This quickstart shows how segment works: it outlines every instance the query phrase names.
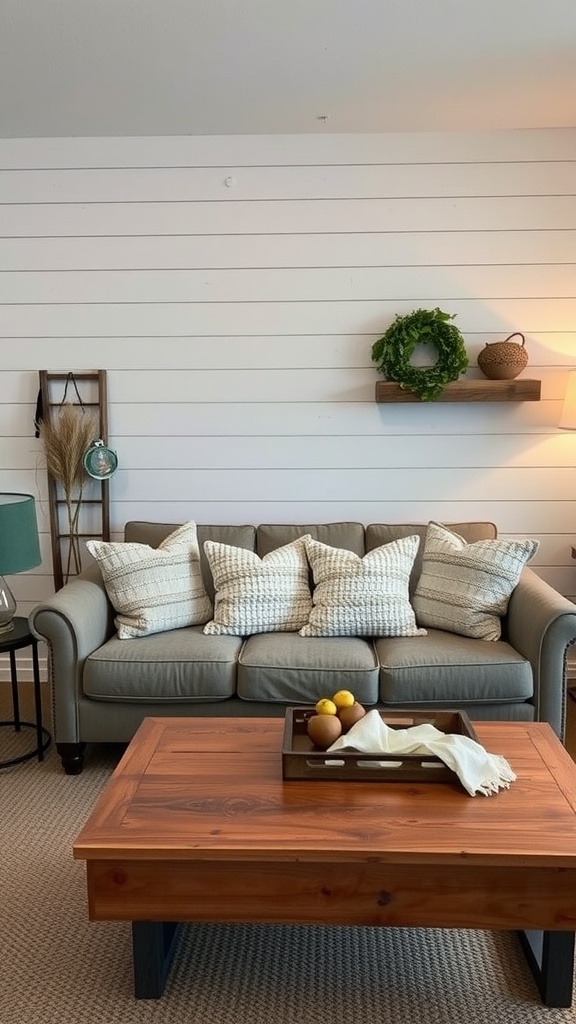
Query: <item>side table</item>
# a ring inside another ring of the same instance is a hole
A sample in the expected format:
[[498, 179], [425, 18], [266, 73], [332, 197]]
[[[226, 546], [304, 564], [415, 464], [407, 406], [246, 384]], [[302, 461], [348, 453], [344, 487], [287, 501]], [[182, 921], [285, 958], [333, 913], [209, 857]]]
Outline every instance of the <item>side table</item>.
[[[28, 620], [23, 617], [14, 617], [12, 630], [0, 635], [0, 655], [9, 653], [10, 661], [13, 719], [0, 722], [0, 727], [13, 727], [15, 732], [20, 732], [23, 727], [35, 729], [36, 735], [36, 746], [32, 751], [8, 760], [0, 761], [0, 768], [6, 767], [24, 762], [35, 757], [41, 762], [44, 757], [44, 752], [50, 744], [51, 737], [47, 729], [42, 726], [42, 706], [38, 650], [38, 641], [29, 629]], [[20, 716], [17, 669], [15, 652], [26, 647], [32, 647], [34, 685], [35, 723], [23, 721]]]

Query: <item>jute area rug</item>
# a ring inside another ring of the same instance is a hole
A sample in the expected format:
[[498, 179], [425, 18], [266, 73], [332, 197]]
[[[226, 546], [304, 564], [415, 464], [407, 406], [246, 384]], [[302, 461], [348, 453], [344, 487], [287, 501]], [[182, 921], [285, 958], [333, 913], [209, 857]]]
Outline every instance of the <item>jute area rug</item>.
[[[65, 777], [52, 747], [42, 765], [34, 761], [0, 771], [1, 875], [0, 1024], [188, 1024], [269, 1024], [273, 1021], [291, 1024], [444, 1024], [461, 1021], [518, 1024], [576, 1022], [575, 1010], [551, 1010], [542, 1006], [514, 934], [486, 932], [284, 926], [188, 925], [182, 936], [163, 998], [155, 1001], [134, 1000], [129, 924], [88, 922], [83, 863], [72, 860], [71, 844], [120, 756], [118, 748], [91, 749], [82, 776]], [[5, 729], [0, 734], [1, 757], [7, 757]]]

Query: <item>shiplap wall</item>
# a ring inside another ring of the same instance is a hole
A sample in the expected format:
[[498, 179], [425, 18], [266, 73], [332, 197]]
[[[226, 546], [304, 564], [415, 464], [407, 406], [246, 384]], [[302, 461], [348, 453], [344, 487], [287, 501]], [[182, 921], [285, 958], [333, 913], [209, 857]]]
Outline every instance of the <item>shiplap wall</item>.
[[[534, 568], [563, 593], [576, 593], [576, 568], [569, 551], [576, 537], [576, 436], [556, 429], [567, 370], [576, 364], [576, 130], [466, 134], [0, 140], [0, 488], [37, 494], [44, 560], [38, 571], [10, 579], [23, 614], [52, 590], [46, 479], [32, 425], [39, 371], [108, 369], [110, 444], [118, 453], [120, 468], [111, 481], [111, 520], [115, 538], [127, 519], [215, 522], [405, 521], [491, 519], [503, 535], [536, 536], [541, 545]], [[542, 379], [541, 403], [375, 405], [371, 347], [396, 315], [437, 305], [456, 316], [470, 356], [469, 376], [479, 376], [475, 358], [485, 344], [522, 330], [530, 359], [525, 375]]]

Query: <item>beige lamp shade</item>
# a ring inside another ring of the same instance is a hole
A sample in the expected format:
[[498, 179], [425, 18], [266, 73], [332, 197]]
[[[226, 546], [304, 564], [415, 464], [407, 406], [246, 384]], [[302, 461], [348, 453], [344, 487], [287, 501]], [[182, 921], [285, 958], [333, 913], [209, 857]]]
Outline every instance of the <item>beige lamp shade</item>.
[[576, 430], [576, 370], [569, 371], [567, 382], [563, 406], [560, 419], [558, 426], [563, 429]]

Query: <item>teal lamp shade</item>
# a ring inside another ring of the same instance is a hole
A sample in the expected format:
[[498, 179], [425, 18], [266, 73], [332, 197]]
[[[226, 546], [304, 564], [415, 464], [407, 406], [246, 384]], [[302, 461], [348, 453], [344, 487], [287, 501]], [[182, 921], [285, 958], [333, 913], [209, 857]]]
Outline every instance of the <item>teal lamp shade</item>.
[[13, 629], [12, 620], [16, 611], [16, 603], [14, 597], [3, 576], [27, 571], [41, 564], [41, 559], [34, 496], [17, 493], [0, 493], [0, 634]]

